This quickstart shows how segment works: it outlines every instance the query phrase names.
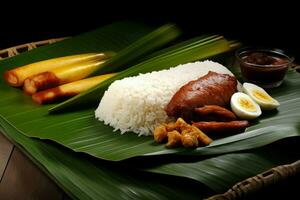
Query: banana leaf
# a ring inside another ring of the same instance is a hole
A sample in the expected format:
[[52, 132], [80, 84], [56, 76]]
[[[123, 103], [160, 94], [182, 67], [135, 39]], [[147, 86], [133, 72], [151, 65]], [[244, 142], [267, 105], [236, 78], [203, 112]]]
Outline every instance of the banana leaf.
[[102, 67], [98, 70], [93, 73], [96, 74], [102, 73], [101, 74], [118, 71], [125, 69], [127, 64], [146, 55], [150, 52], [152, 52], [157, 49], [167, 44], [179, 36], [181, 32], [174, 24], [167, 24], [158, 28], [150, 33], [139, 39], [121, 51], [111, 59], [104, 63]]
[[[121, 199], [162, 199], [200, 199], [225, 191], [235, 183], [251, 176], [262, 172], [274, 166], [289, 163], [299, 159], [298, 143], [290, 144], [286, 145], [266, 147], [252, 152], [247, 152], [228, 154], [200, 160], [196, 157], [170, 159], [165, 157], [142, 160], [137, 160], [116, 165], [115, 163], [91, 160], [89, 157], [73, 152], [55, 144], [27, 137], [19, 132], [2, 118], [0, 118], [0, 132], [4, 133], [10, 139], [26, 154], [71, 197], [74, 199]], [[185, 177], [204, 183], [204, 185], [189, 181], [185, 178], [178, 178], [178, 176]], [[174, 177], [155, 175], [158, 174], [165, 174], [174, 176]], [[141, 169], [150, 172], [150, 174], [145, 173], [141, 173]], [[206, 184], [214, 190], [205, 188]]]
[[[91, 199], [106, 199], [110, 200], [129, 199], [147, 199], [151, 200], [156, 199], [198, 199], [205, 195], [212, 194], [211, 190], [203, 188], [202, 184], [196, 184], [186, 179], [178, 178], [171, 178], [167, 176], [163, 176], [157, 175], [155, 176], [140, 172], [128, 167], [105, 162], [94, 162], [85, 156], [78, 154], [66, 149], [47, 142], [29, 138], [21, 134], [13, 127], [0, 117], [0, 132], [4, 133], [7, 137], [11, 140], [49, 176], [73, 199], [80, 199], [84, 200]], [[176, 185], [176, 182], [181, 183]]]
[[299, 160], [300, 156], [299, 146], [300, 138], [287, 138], [257, 149], [219, 155], [217, 156], [207, 156], [203, 157], [195, 156], [180, 156], [176, 155], [166, 156], [156, 156], [145, 159], [141, 158], [125, 161], [123, 162], [131, 166], [143, 170], [160, 174], [164, 174], [189, 178], [203, 183], [211, 188], [218, 193], [222, 193], [226, 191], [235, 184], [252, 176], [254, 176], [278, 165], [289, 164], [298, 160]]

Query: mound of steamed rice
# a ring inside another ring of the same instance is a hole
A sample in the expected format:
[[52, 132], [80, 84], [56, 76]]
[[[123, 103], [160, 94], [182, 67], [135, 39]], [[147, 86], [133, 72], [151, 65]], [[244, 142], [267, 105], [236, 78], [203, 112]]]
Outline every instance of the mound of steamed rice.
[[155, 127], [160, 124], [172, 120], [167, 115], [164, 109], [171, 99], [174, 94], [184, 85], [189, 82], [205, 75], [210, 71], [220, 73], [233, 75], [227, 68], [218, 63], [210, 61], [203, 61], [179, 65], [170, 69], [143, 74], [133, 77], [129, 77], [116, 81], [111, 84], [101, 100], [99, 105], [95, 112], [96, 118], [108, 125], [114, 127], [114, 131], [119, 130], [123, 133], [132, 131], [140, 135], [151, 135]]

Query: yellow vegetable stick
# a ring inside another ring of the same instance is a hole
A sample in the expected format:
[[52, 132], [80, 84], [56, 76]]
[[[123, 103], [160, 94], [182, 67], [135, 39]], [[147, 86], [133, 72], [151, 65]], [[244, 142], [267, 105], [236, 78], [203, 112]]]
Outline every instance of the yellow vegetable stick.
[[83, 79], [87, 77], [97, 69], [101, 67], [101, 65], [106, 61], [98, 61], [100, 62], [84, 63], [80, 63], [77, 65], [69, 65], [57, 68], [31, 76], [24, 81], [24, 88], [23, 88], [26, 93], [31, 95], [37, 92], [37, 91], [46, 89], [54, 87], [71, 82], [72, 82]]
[[58, 86], [58, 87], [53, 88], [49, 89], [36, 93], [32, 96], [33, 101], [37, 102], [39, 104], [44, 104], [53, 102], [60, 99], [63, 99], [74, 96], [93, 87], [102, 82], [116, 75], [118, 73], [110, 73], [112, 74], [107, 74], [93, 77], [73, 82]]
[[111, 57], [112, 54], [108, 53], [89, 53], [85, 54], [82, 54], [70, 56], [61, 57], [37, 62], [20, 67], [7, 71], [4, 75], [4, 77], [8, 84], [15, 87], [22, 86], [25, 79], [33, 75], [51, 70], [57, 68], [69, 65], [73, 65], [75, 64], [93, 61], [99, 61]]

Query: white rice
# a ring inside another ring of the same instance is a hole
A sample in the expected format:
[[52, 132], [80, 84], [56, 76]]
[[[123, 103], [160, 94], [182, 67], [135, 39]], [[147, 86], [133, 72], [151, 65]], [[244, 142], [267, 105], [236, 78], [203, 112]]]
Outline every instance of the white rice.
[[179, 65], [170, 69], [143, 74], [133, 77], [129, 77], [116, 81], [111, 84], [101, 100], [99, 105], [95, 112], [95, 117], [106, 124], [114, 127], [114, 130], [120, 130], [122, 134], [131, 131], [141, 135], [151, 135], [156, 126], [164, 122], [171, 121], [164, 110], [165, 107], [169, 102], [174, 94], [184, 85], [189, 82], [205, 75], [210, 71], [233, 75], [227, 68], [218, 63], [210, 61], [203, 61]]

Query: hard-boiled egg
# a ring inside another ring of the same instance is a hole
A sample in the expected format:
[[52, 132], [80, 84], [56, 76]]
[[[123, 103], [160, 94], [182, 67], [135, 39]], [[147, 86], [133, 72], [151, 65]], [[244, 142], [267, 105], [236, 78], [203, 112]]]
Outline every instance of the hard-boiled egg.
[[256, 85], [249, 83], [244, 83], [243, 86], [244, 92], [250, 96], [261, 108], [263, 110], [270, 110], [276, 108], [280, 105], [278, 101], [273, 98], [262, 88]]
[[248, 95], [240, 92], [236, 92], [238, 93], [233, 94], [231, 98], [231, 108], [236, 115], [240, 118], [245, 119], [252, 119], [256, 118], [262, 114], [261, 110], [258, 104], [253, 101]]

